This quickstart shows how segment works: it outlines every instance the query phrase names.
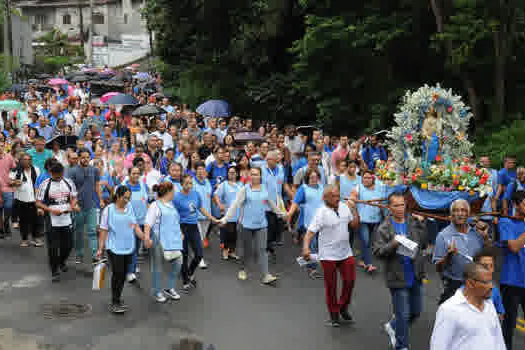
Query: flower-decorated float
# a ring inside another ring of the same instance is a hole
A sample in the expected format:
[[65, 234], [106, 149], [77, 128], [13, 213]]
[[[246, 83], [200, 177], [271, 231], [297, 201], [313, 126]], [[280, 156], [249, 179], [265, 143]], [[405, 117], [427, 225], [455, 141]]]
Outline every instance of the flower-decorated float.
[[453, 201], [460, 198], [470, 200], [474, 213], [480, 210], [484, 197], [492, 191], [490, 173], [485, 169], [479, 168], [471, 161], [472, 145], [468, 140], [467, 134], [469, 123], [472, 117], [469, 107], [462, 102], [461, 97], [439, 86], [430, 86], [426, 85], [414, 92], [407, 92], [402, 100], [399, 111], [395, 115], [395, 125], [386, 136], [391, 156], [388, 162], [380, 162], [376, 168], [376, 176], [388, 186], [388, 192], [397, 191], [405, 191], [405, 197], [411, 209], [434, 212], [446, 211]]

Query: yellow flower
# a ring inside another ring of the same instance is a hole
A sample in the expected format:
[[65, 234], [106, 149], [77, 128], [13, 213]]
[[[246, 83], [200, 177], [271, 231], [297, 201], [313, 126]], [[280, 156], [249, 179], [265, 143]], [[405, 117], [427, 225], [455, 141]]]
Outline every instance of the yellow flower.
[[457, 178], [457, 175], [456, 174], [452, 174], [452, 178], [455, 179]]
[[421, 189], [425, 190], [429, 187], [428, 186], [426, 183], [424, 183], [422, 184], [421, 185]]
[[469, 194], [470, 196], [474, 196], [475, 195], [475, 191], [471, 190], [470, 189]]
[[460, 191], [464, 191], [465, 189], [465, 187], [463, 186], [458, 186], [458, 190]]

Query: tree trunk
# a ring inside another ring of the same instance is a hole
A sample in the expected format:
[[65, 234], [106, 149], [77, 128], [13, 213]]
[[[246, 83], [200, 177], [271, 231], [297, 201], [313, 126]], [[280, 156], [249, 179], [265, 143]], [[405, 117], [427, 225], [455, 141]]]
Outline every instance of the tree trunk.
[[[474, 83], [469, 77], [468, 73], [462, 72], [460, 70], [459, 75], [463, 83], [464, 87], [468, 94], [469, 99], [469, 103], [471, 107], [475, 120], [482, 120], [482, 112], [480, 103]], [[445, 19], [446, 16], [445, 11], [445, 5], [442, 0], [430, 0], [430, 4], [435, 17], [437, 30], [438, 33], [444, 33]], [[453, 44], [451, 40], [446, 40], [445, 45], [446, 51], [449, 57], [452, 55]]]

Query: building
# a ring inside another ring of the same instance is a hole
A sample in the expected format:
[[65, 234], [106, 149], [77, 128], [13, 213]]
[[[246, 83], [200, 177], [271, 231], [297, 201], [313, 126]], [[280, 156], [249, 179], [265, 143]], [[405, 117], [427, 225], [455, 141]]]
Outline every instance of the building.
[[[16, 66], [33, 64], [32, 32], [30, 23], [27, 18], [22, 17], [15, 14], [11, 14], [11, 48], [10, 52], [13, 59], [12, 63]], [[4, 47], [7, 47], [9, 41], [8, 39], [7, 20], [4, 19], [4, 26], [3, 35]]]
[[[93, 11], [91, 15], [89, 0], [12, 0], [13, 6], [21, 11], [24, 16], [28, 17], [32, 27], [32, 33], [33, 39], [37, 38], [54, 29], [58, 29], [61, 33], [68, 34], [69, 42], [80, 44], [81, 30], [84, 34], [86, 54], [90, 54], [90, 48], [93, 47], [92, 57], [95, 64], [120, 65], [146, 56], [149, 52], [147, 45], [148, 34], [140, 12], [144, 0], [93, 0]], [[93, 43], [88, 43], [88, 37], [91, 21], [93, 22]]]

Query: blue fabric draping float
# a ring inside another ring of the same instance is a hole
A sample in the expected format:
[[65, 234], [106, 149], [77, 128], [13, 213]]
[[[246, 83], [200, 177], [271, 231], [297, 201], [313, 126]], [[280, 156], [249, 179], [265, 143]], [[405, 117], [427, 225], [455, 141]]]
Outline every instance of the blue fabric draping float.
[[396, 192], [399, 193], [404, 193], [409, 189], [414, 199], [422, 209], [431, 210], [440, 210], [449, 209], [452, 202], [458, 199], [464, 199], [471, 202], [480, 198], [478, 194], [472, 196], [467, 192], [463, 191], [445, 192], [423, 190], [414, 186], [397, 185], [399, 186], [385, 186], [385, 198], [392, 193]]

